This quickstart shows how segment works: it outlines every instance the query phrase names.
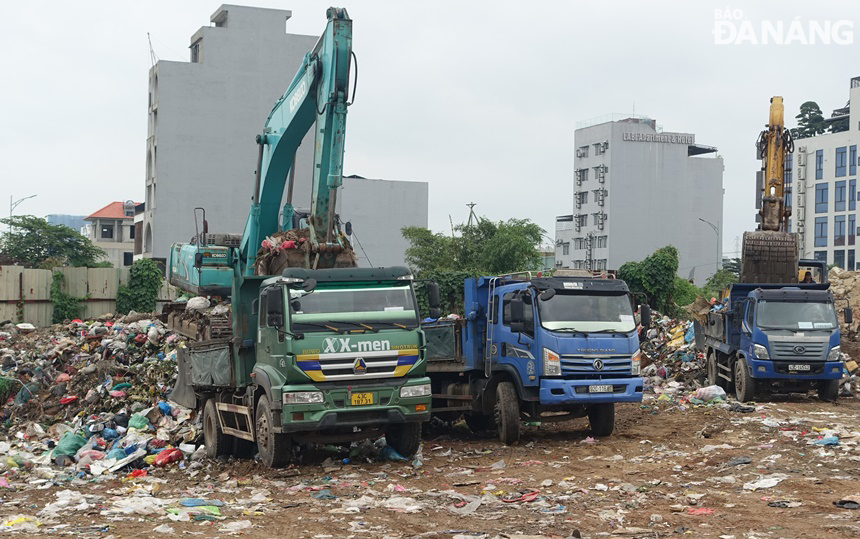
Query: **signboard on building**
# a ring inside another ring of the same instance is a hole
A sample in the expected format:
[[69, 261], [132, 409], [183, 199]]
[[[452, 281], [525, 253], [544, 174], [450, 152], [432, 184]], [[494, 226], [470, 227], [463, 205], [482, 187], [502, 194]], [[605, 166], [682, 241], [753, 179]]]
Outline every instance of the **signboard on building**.
[[696, 143], [694, 134], [672, 133], [648, 133], [624, 132], [622, 141], [652, 142], [676, 144], [685, 144], [687, 145]]

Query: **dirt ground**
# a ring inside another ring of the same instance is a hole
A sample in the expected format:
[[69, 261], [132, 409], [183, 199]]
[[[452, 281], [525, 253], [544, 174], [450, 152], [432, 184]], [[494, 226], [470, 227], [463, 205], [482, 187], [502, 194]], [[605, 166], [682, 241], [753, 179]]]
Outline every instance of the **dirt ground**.
[[[0, 516], [3, 521], [23, 514], [40, 520], [38, 529], [0, 525], [0, 533], [19, 533], [25, 536], [71, 534], [83, 537], [162, 537], [344, 538], [465, 538], [534, 536], [555, 537], [647, 537], [796, 538], [860, 536], [860, 511], [834, 506], [834, 502], [860, 492], [858, 433], [854, 432], [860, 401], [842, 398], [837, 404], [823, 403], [812, 397], [775, 397], [748, 414], [730, 410], [725, 405], [692, 407], [647, 396], [643, 405], [619, 405], [615, 435], [591, 441], [585, 420], [527, 428], [519, 446], [505, 447], [492, 434], [474, 435], [459, 426], [425, 433], [421, 467], [411, 463], [342, 461], [343, 456], [317, 449], [304, 455], [302, 465], [273, 472], [252, 460], [206, 461], [196, 470], [164, 469], [137, 480], [120, 476], [26, 484], [37, 479], [32, 474], [13, 483], [19, 490], [3, 492]], [[179, 522], [169, 520], [164, 510], [143, 514], [115, 514], [117, 500], [130, 497], [155, 498], [178, 508], [180, 499], [190, 497], [223, 500], [222, 520]], [[56, 517], [40, 512], [65, 489], [77, 499], [74, 506], [58, 510]], [[837, 434], [838, 446], [817, 445], [825, 434]], [[252, 526], [233, 533], [221, 528], [246, 521]], [[755, 482], [764, 477], [776, 486]]]

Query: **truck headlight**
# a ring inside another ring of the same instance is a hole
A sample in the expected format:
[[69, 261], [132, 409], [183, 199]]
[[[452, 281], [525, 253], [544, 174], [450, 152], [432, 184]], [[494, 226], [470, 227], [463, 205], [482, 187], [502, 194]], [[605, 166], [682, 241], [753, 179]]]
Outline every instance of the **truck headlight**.
[[841, 353], [840, 355], [841, 350], [839, 345], [832, 347], [828, 355], [827, 360], [828, 361], [839, 361]]
[[641, 349], [638, 349], [632, 357], [631, 374], [634, 375], [639, 375], [641, 371], [640, 362], [642, 356]]
[[289, 392], [283, 393], [282, 400], [283, 404], [303, 404], [324, 403], [323, 392]]
[[543, 376], [561, 376], [561, 371], [560, 358], [558, 354], [546, 348], [543, 348]]
[[766, 347], [762, 345], [758, 344], [754, 344], [753, 351], [756, 358], [761, 359], [770, 359], [768, 351]]
[[419, 385], [406, 386], [400, 388], [400, 398], [409, 398], [429, 396], [431, 395], [431, 388], [430, 384], [423, 384]]

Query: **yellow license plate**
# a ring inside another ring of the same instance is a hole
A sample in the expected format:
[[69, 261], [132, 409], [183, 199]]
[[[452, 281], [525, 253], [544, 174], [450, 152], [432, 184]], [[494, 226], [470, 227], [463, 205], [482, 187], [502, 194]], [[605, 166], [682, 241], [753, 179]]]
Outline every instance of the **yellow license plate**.
[[351, 396], [351, 405], [355, 406], [370, 405], [374, 404], [374, 397], [373, 393], [353, 393]]

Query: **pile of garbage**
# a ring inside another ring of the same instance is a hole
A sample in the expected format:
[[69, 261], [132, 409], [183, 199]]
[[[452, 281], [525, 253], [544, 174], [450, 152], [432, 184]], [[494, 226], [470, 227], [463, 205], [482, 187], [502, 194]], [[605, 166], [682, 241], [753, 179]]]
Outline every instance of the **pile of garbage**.
[[668, 318], [654, 311], [652, 315], [652, 324], [641, 344], [642, 356], [642, 374], [646, 381], [646, 386], [655, 392], [659, 392], [656, 388], [672, 388], [678, 391], [702, 387], [705, 383], [706, 374], [704, 354], [696, 350], [694, 344], [694, 322]]
[[192, 411], [166, 402], [177, 375], [176, 360], [177, 348], [185, 346], [185, 339], [167, 329], [150, 314], [131, 313], [118, 319], [111, 314], [90, 321], [74, 320], [66, 324], [40, 329], [7, 323], [0, 326], [0, 395], [6, 402], [0, 412], [0, 431], [7, 434], [8, 442], [0, 442], [0, 472], [10, 479], [26, 472], [45, 478], [54, 477], [57, 468], [73, 468], [74, 473], [95, 475], [120, 470], [137, 470], [192, 459], [202, 459], [204, 453], [192, 443], [200, 437], [200, 427]]
[[228, 301], [219, 301], [213, 298], [184, 294], [165, 307], [165, 312], [167, 313], [168, 327], [180, 333], [184, 336], [198, 340], [229, 338], [232, 334], [232, 304]]
[[[833, 267], [828, 274], [828, 278], [831, 284], [831, 290], [836, 298], [843, 298], [847, 299], [850, 306], [860, 305], [860, 272], [843, 270], [837, 267]], [[839, 313], [838, 317], [840, 324], [841, 338], [855, 341], [860, 340], [860, 317], [854, 316], [853, 324], [845, 324], [843, 316]]]
[[[286, 268], [301, 267], [312, 267], [316, 254], [312, 249], [312, 243], [310, 239], [310, 231], [307, 227], [278, 232], [264, 239], [258, 252], [255, 264], [255, 275], [280, 275]], [[350, 242], [341, 234], [340, 241], [344, 248], [342, 252], [337, 254], [334, 267], [339, 268], [355, 267], [358, 262]]]

